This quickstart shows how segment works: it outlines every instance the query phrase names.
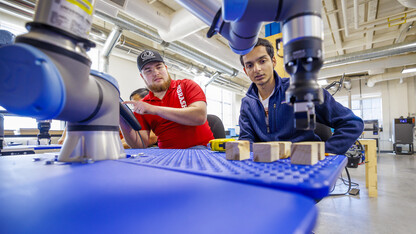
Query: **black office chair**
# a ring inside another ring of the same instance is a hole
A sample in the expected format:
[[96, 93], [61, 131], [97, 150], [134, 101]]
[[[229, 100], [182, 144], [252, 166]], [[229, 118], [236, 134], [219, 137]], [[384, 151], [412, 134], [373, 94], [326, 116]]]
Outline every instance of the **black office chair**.
[[220, 118], [215, 115], [209, 114], [207, 116], [207, 120], [213, 134], [215, 139], [221, 138], [225, 138], [225, 131], [224, 126]]
[[323, 124], [316, 122], [316, 127], [314, 131], [314, 133], [320, 137], [322, 141], [326, 142], [332, 135], [332, 133], [331, 128]]

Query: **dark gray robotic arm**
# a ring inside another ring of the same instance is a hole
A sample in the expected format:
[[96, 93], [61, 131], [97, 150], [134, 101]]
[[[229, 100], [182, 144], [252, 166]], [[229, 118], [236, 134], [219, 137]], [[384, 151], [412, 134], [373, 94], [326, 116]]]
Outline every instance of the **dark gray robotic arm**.
[[216, 33], [220, 34], [229, 41], [229, 45], [235, 53], [243, 55], [251, 51], [257, 41], [262, 22], [273, 21], [279, 21], [283, 23], [282, 31], [283, 37], [285, 70], [291, 75], [291, 84], [286, 93], [286, 102], [293, 104], [295, 117], [295, 128], [308, 130], [315, 128], [315, 104], [323, 103], [323, 95], [322, 90], [317, 83], [317, 75], [323, 63], [322, 45], [323, 35], [323, 27], [321, 15], [321, 0], [244, 0], [224, 0], [221, 6], [216, 0], [203, 1], [189, 0], [178, 0], [182, 5], [193, 13], [203, 21], [211, 26], [207, 36], [209, 37]]
[[94, 0], [81, 3], [74, 1], [37, 1], [36, 10], [33, 22], [27, 24], [29, 32], [17, 37], [14, 44], [5, 46], [0, 48], [0, 104], [10, 112], [20, 115], [33, 117], [40, 120], [55, 119], [67, 121], [67, 135], [58, 159], [70, 162], [76, 161], [118, 159], [126, 156], [119, 135], [119, 91], [117, 81], [111, 76], [90, 69], [91, 61], [85, 52], [95, 44], [86, 38], [91, 27]]

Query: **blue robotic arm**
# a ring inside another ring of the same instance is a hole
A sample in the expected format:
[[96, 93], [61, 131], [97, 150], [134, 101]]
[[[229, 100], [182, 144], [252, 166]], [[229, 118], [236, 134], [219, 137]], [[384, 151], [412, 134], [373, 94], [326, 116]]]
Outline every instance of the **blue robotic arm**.
[[117, 159], [126, 156], [119, 135], [119, 92], [117, 82], [111, 76], [98, 72], [90, 71], [91, 62], [85, 52], [95, 44], [87, 39], [91, 24], [94, 1], [83, 1], [83, 5], [76, 1], [38, 1], [33, 22], [27, 24], [29, 32], [19, 36], [15, 40], [15, 44], [5, 46], [0, 48], [0, 104], [10, 112], [20, 115], [33, 117], [41, 120], [50, 119], [64, 120], [68, 122], [67, 131], [67, 136], [59, 156], [59, 161], [75, 161]]
[[257, 41], [262, 22], [266, 21], [282, 21], [285, 69], [291, 75], [291, 84], [286, 93], [286, 101], [294, 106], [296, 129], [315, 129], [315, 104], [323, 103], [323, 95], [322, 90], [317, 83], [317, 75], [323, 63], [322, 44], [323, 34], [321, 14], [321, 0], [224, 0], [222, 6], [215, 0], [200, 1], [194, 0], [178, 0], [182, 5], [206, 23], [212, 25], [207, 36], [211, 37], [215, 32], [220, 34], [229, 41], [229, 45], [235, 53], [243, 55], [251, 51]]

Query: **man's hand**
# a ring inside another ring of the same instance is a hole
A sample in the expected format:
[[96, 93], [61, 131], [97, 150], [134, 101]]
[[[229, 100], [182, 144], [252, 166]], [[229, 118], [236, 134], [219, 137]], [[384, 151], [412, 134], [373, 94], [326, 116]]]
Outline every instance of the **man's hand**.
[[133, 106], [133, 111], [137, 113], [142, 115], [145, 114], [150, 114], [154, 115], [156, 114], [156, 110], [155, 110], [157, 107], [141, 101], [126, 101], [122, 103], [125, 104], [132, 104]]
[[137, 113], [142, 115], [146, 114], [157, 115], [165, 119], [181, 124], [191, 126], [197, 126], [201, 125], [205, 123], [207, 114], [206, 105], [205, 101], [197, 101], [191, 104], [184, 108], [176, 108], [160, 106], [156, 106], [146, 103], [142, 101], [125, 101], [124, 104], [131, 104], [134, 106], [133, 111]]

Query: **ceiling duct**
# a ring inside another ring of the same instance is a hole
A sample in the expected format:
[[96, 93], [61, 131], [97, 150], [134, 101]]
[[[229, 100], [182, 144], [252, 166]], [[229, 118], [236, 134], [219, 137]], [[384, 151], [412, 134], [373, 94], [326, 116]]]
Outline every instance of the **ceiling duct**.
[[[231, 51], [231, 49], [225, 44], [215, 39], [215, 37], [208, 40], [205, 33], [201, 29], [208, 27], [208, 23], [204, 22], [212, 15], [216, 15], [216, 10], [220, 8], [221, 3], [215, 0], [203, 1], [194, 2], [200, 7], [201, 15], [206, 18], [199, 19], [184, 8], [170, 15], [169, 15], [155, 8], [145, 0], [130, 0], [127, 4], [126, 8], [123, 12], [130, 17], [151, 27], [157, 30], [155, 32], [159, 38], [166, 42], [181, 41], [194, 50], [199, 51], [203, 54], [209, 56], [226, 65], [237, 70], [243, 70], [239, 62], [239, 56]], [[98, 3], [96, 9], [97, 10], [113, 16], [111, 12], [106, 12], [108, 11], [100, 8]], [[118, 14], [117, 18], [121, 18], [122, 14]]]
[[365, 50], [359, 52], [351, 53], [344, 55], [325, 59], [324, 64], [322, 69], [337, 66], [343, 65], [351, 63], [356, 63], [372, 59], [376, 59], [386, 57], [408, 53], [416, 51], [416, 42], [406, 42], [402, 43], [373, 49]]
[[103, 72], [108, 73], [109, 63], [109, 56], [113, 48], [114, 48], [120, 37], [122, 32], [122, 29], [117, 26], [115, 26], [109, 35], [101, 51], [101, 56], [103, 60], [103, 62], [100, 68], [100, 71]]
[[368, 87], [374, 87], [375, 84], [379, 82], [391, 80], [407, 78], [412, 77], [416, 75], [416, 72], [410, 73], [404, 73], [399, 72], [395, 73], [392, 73], [376, 75], [368, 79], [367, 84]]
[[149, 28], [142, 28], [137, 25], [120, 18], [115, 18], [103, 12], [97, 10], [95, 13], [96, 16], [112, 23], [122, 28], [130, 31], [159, 44], [166, 47], [170, 51], [183, 55], [193, 60], [197, 61], [218, 71], [226, 74], [231, 76], [235, 76], [239, 73], [237, 70], [224, 65], [219, 62], [212, 59], [204, 55], [195, 52], [175, 42], [171, 43], [167, 43], [162, 40], [155, 32], [151, 32]]
[[410, 8], [416, 8], [416, 0], [397, 0], [404, 6]]
[[[144, 0], [124, 1], [120, 0], [102, 0], [97, 2], [96, 9], [111, 14], [109, 15], [116, 16], [113, 11], [118, 9], [123, 11], [131, 17], [139, 21], [156, 28], [161, 38], [165, 41], [170, 42], [178, 40], [209, 26], [197, 18], [185, 9], [179, 10], [170, 15], [167, 14], [153, 7], [148, 1]], [[111, 9], [104, 3], [109, 3], [116, 8]]]

